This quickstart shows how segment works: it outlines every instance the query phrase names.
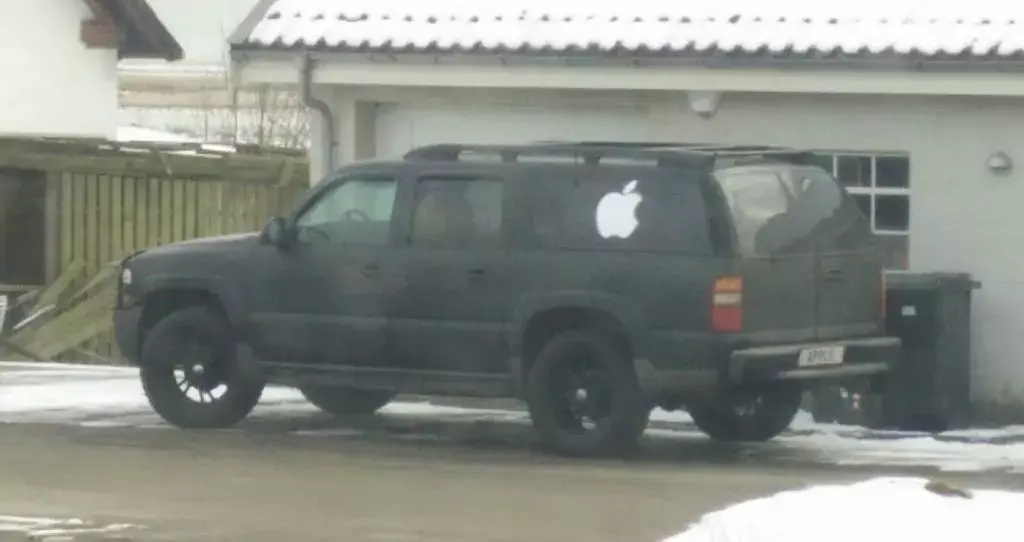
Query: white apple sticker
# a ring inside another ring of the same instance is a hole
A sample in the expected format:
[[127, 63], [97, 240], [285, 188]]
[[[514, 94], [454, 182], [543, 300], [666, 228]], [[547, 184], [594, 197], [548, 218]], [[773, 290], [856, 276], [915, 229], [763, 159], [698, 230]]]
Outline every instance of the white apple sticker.
[[595, 215], [597, 231], [602, 238], [629, 238], [638, 227], [638, 221], [635, 213], [637, 208], [642, 201], [642, 195], [635, 191], [638, 184], [637, 180], [631, 180], [621, 192], [609, 192], [602, 197], [597, 206]]

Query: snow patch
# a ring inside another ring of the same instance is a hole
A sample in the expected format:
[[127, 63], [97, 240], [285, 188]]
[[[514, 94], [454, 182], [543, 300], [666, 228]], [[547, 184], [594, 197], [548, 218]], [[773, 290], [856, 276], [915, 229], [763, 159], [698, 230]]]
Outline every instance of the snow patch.
[[926, 489], [927, 480], [915, 478], [878, 478], [854, 484], [815, 486], [745, 502], [706, 515], [684, 532], [668, 538], [663, 542], [818, 542], [824, 539], [830, 542], [843, 542], [925, 540], [937, 542], [973, 540], [980, 534], [989, 542], [1008, 542], [1019, 538], [1016, 519], [1024, 505], [1024, 494], [997, 490], [970, 490], [970, 498], [935, 493]]

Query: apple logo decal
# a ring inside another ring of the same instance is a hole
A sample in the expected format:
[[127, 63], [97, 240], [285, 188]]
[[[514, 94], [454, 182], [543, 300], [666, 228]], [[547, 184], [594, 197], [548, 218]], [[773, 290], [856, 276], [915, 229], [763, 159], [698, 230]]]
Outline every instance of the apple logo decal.
[[629, 238], [638, 227], [638, 221], [635, 214], [636, 209], [642, 201], [642, 195], [636, 192], [637, 180], [631, 180], [621, 192], [610, 192], [604, 195], [598, 203], [595, 216], [597, 230], [600, 236], [605, 239], [612, 238]]

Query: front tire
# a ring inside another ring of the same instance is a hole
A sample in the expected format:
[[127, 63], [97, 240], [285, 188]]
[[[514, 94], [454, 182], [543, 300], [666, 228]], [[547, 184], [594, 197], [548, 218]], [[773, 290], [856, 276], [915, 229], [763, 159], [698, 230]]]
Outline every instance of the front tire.
[[773, 384], [754, 390], [740, 389], [721, 392], [712, 399], [691, 405], [688, 410], [696, 426], [715, 440], [726, 442], [764, 442], [776, 437], [789, 427], [799, 410], [802, 400], [802, 387], [798, 384], [786, 382]]
[[140, 354], [140, 375], [145, 393], [154, 411], [170, 424], [187, 429], [210, 429], [230, 427], [245, 418], [258, 403], [264, 388], [264, 382], [241, 369], [235, 355], [235, 346], [229, 325], [221, 315], [207, 308], [197, 306], [174, 311], [158, 321], [146, 336]]
[[526, 384], [526, 399], [534, 429], [545, 447], [567, 456], [587, 457], [625, 454], [635, 449], [648, 422], [651, 408], [640, 388], [627, 353], [606, 338], [608, 334], [593, 330], [573, 330], [556, 335], [540, 352], [529, 371]]
[[367, 390], [335, 386], [313, 385], [306, 385], [299, 388], [302, 395], [312, 404], [324, 412], [337, 417], [368, 415], [372, 414], [390, 402], [396, 396], [392, 392], [373, 390]]

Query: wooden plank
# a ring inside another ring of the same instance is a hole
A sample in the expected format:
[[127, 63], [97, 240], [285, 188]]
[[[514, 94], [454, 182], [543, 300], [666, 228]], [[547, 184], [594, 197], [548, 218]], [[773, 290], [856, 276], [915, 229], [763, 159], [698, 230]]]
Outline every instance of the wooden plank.
[[234, 198], [232, 211], [233, 217], [233, 233], [244, 231], [246, 229], [245, 220], [246, 193], [244, 185], [238, 184], [234, 184]]
[[124, 215], [123, 211], [124, 203], [123, 199], [124, 191], [124, 185], [122, 177], [116, 176], [111, 179], [111, 252], [114, 260], [119, 260], [125, 257], [125, 246], [123, 237], [124, 233]]
[[185, 196], [184, 211], [185, 221], [183, 239], [191, 239], [197, 237], [197, 214], [199, 203], [197, 200], [197, 185], [195, 181], [190, 180], [185, 182]]
[[161, 189], [159, 179], [151, 177], [148, 181], [148, 201], [147, 205], [148, 209], [147, 247], [157, 247], [160, 243], [160, 199]]
[[231, 183], [223, 182], [220, 185], [219, 215], [220, 221], [219, 229], [221, 234], [234, 233], [234, 215], [233, 211], [234, 197], [234, 187]]
[[38, 308], [51, 304], [58, 304], [62, 296], [85, 272], [85, 266], [83, 258], [79, 258], [72, 261], [56, 280], [45, 288], [40, 295], [35, 306]]
[[184, 234], [185, 226], [184, 228], [185, 215], [184, 211], [185, 205], [185, 192], [184, 181], [181, 179], [176, 179], [172, 181], [173, 192], [172, 207], [171, 211], [172, 215], [172, 241], [180, 241], [185, 239]]
[[149, 248], [148, 231], [148, 180], [144, 178], [137, 178], [135, 184], [136, 191], [135, 214], [136, 225], [135, 234], [135, 246], [136, 250]]
[[84, 264], [85, 252], [86, 224], [85, 214], [86, 202], [86, 181], [85, 176], [75, 174], [72, 179], [73, 189], [73, 257], [82, 259]]
[[70, 173], [65, 172], [61, 174], [61, 271], [64, 271], [74, 261], [74, 193], [73, 178]]
[[173, 184], [168, 180], [162, 179], [160, 182], [160, 230], [159, 237], [161, 245], [172, 242], [173, 232]]
[[211, 235], [210, 218], [213, 213], [213, 204], [212, 200], [215, 186], [213, 183], [196, 183], [197, 187], [197, 236], [204, 237]]
[[86, 234], [84, 254], [87, 272], [91, 275], [97, 272], [99, 268], [98, 252], [99, 228], [99, 183], [96, 175], [88, 175], [86, 182]]
[[98, 207], [97, 218], [98, 222], [97, 233], [97, 247], [98, 245], [97, 258], [98, 268], [101, 268], [109, 263], [112, 258], [112, 236], [111, 232], [112, 220], [111, 197], [111, 177], [106, 175], [97, 176], [98, 200]]
[[265, 186], [267, 187], [259, 187], [256, 192], [256, 212], [255, 229], [262, 229], [263, 226], [267, 221], [270, 215], [269, 200], [269, 192], [273, 187]]
[[123, 214], [122, 218], [123, 222], [123, 248], [128, 254], [138, 249], [135, 239], [135, 235], [137, 226], [136, 221], [136, 210], [137, 206], [135, 190], [137, 183], [136, 179], [132, 178], [125, 178], [123, 182]]
[[44, 283], [50, 283], [58, 277], [62, 269], [62, 218], [61, 201], [62, 187], [61, 172], [51, 171], [46, 177], [45, 183], [44, 222]]

